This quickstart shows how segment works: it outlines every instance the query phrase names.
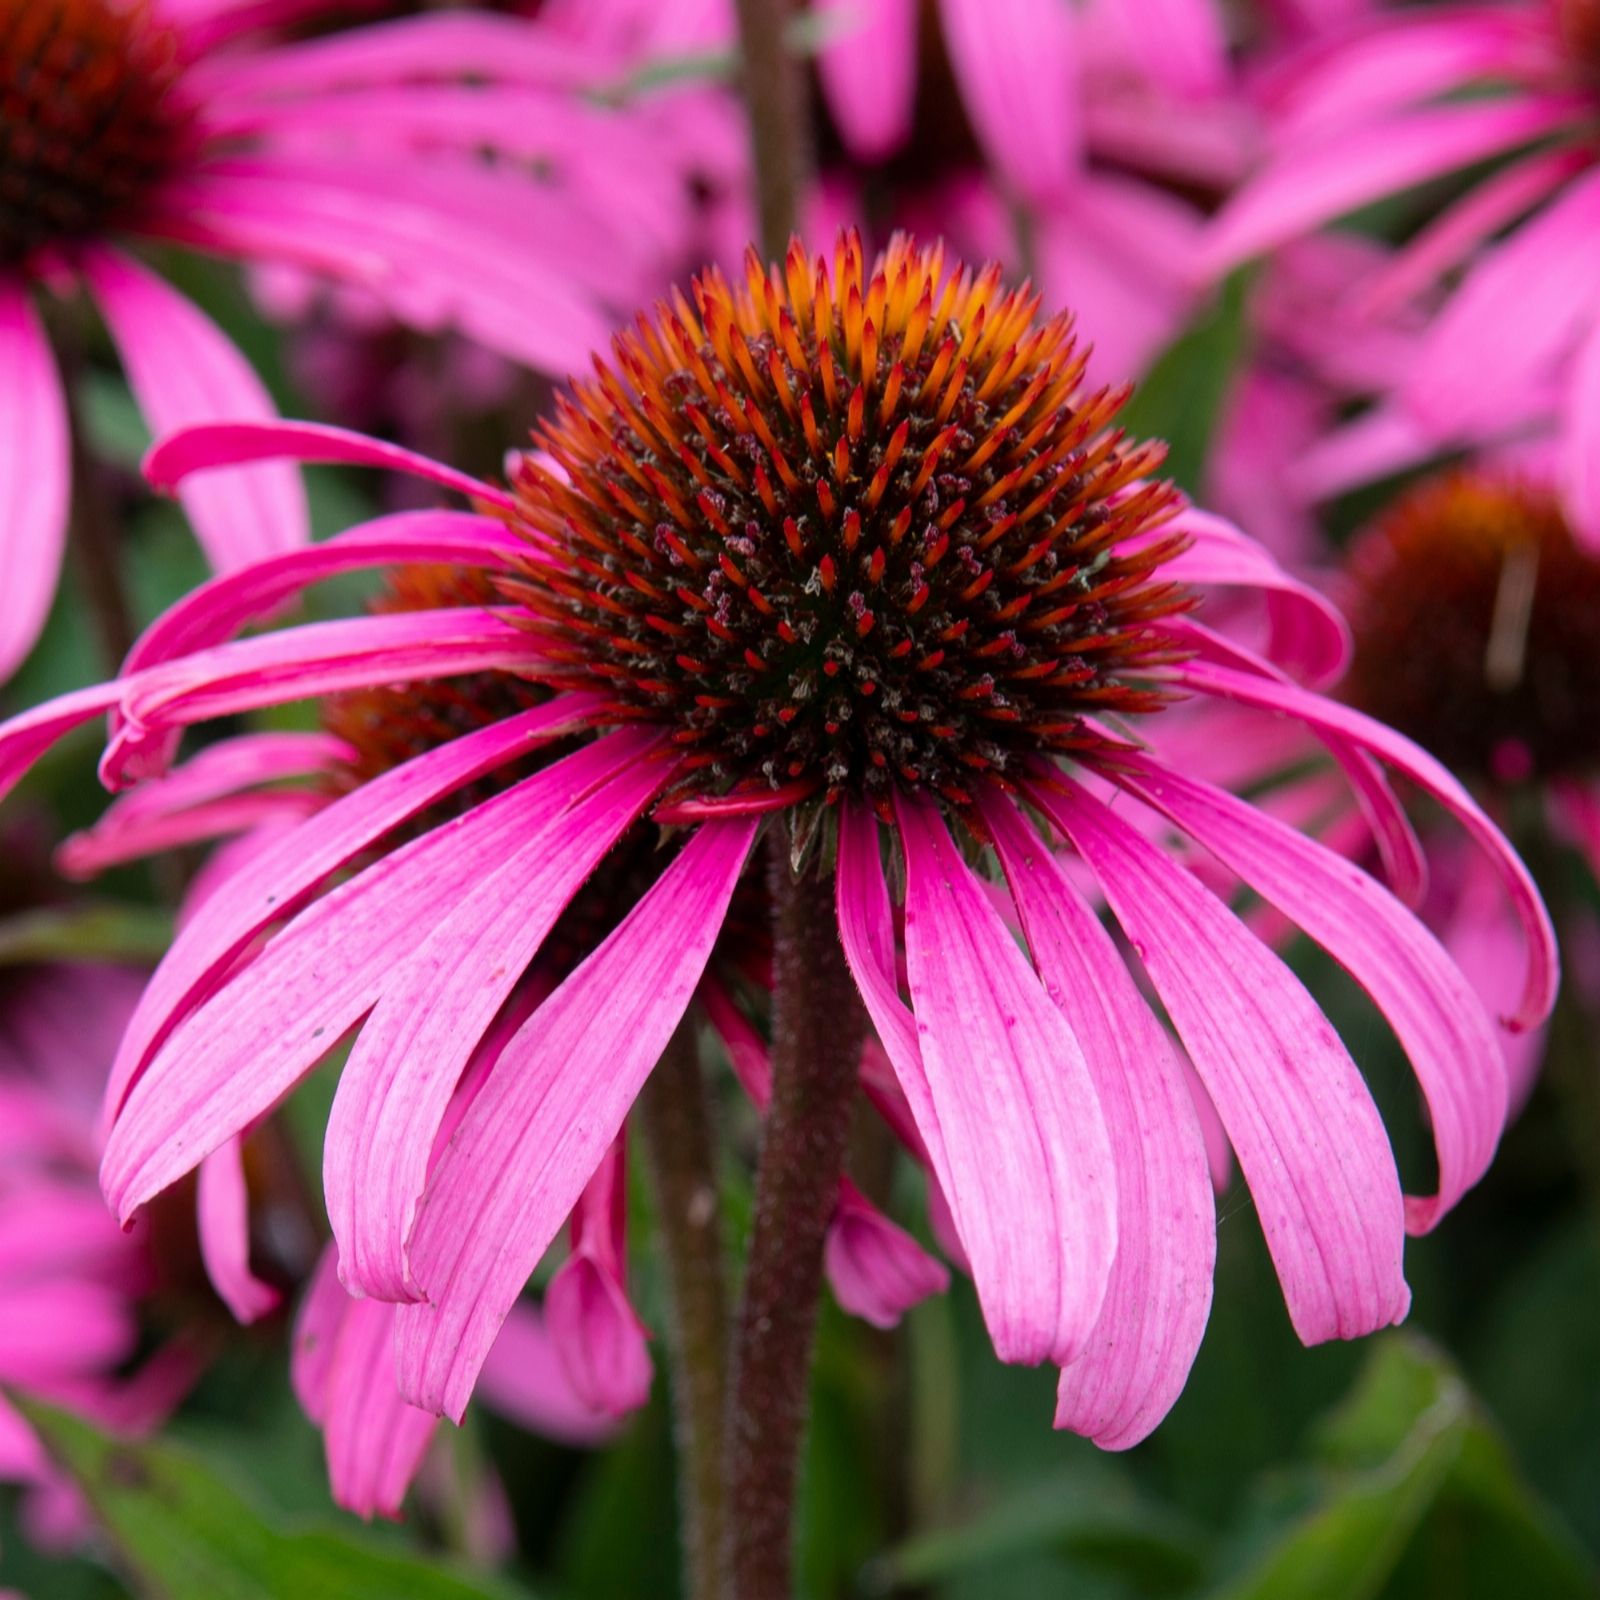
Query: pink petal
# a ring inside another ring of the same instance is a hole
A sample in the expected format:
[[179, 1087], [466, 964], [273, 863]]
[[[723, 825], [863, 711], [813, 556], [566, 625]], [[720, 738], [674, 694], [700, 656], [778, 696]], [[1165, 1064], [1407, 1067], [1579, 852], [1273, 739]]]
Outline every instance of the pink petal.
[[157, 490], [173, 490], [194, 474], [256, 462], [287, 458], [304, 464], [360, 465], [403, 472], [430, 481], [474, 499], [506, 509], [514, 509], [515, 499], [507, 492], [396, 445], [331, 425], [300, 421], [211, 423], [187, 427], [155, 443], [142, 465], [146, 478]]
[[[483, 862], [506, 852], [559, 812], [598, 775], [604, 776], [611, 752], [602, 746], [590, 746], [387, 855], [304, 910], [273, 939], [259, 957], [177, 1025], [128, 1092], [109, 1134], [101, 1169], [102, 1188], [122, 1220], [271, 1107], [380, 999], [406, 955], [416, 948], [418, 929], [443, 916], [479, 878]], [[238, 891], [229, 888], [221, 898], [234, 903]]]
[[325, 1420], [327, 1408], [327, 1386], [335, 1339], [349, 1298], [339, 1280], [337, 1250], [330, 1245], [324, 1248], [296, 1316], [289, 1374], [297, 1401], [309, 1419], [320, 1426]]
[[[275, 408], [263, 384], [233, 344], [208, 317], [154, 274], [123, 256], [104, 250], [85, 252], [80, 267], [101, 308], [133, 393], [154, 434], [161, 435], [197, 422], [277, 419]], [[214, 569], [225, 572], [275, 552], [304, 545], [310, 540], [309, 511], [299, 474], [288, 464], [273, 464], [211, 477], [187, 485], [179, 496]]]
[[1046, 200], [1069, 188], [1080, 156], [1078, 61], [1072, 11], [1054, 0], [1016, 0], [999, 7], [986, 0], [940, 0], [939, 10], [948, 52], [969, 115], [989, 156], [1007, 183], [1031, 200]]
[[72, 731], [113, 708], [120, 697], [121, 684], [113, 682], [70, 692], [20, 714], [0, 725], [0, 800], [9, 793], [43, 754]]
[[1259, 88], [1280, 139], [1296, 141], [1369, 125], [1374, 117], [1465, 88], [1476, 78], [1500, 76], [1525, 50], [1535, 32], [1526, 13], [1486, 7], [1440, 9], [1439, 13], [1376, 13], [1353, 28], [1330, 30], [1265, 74]]
[[597, 1413], [583, 1403], [573, 1389], [540, 1313], [529, 1304], [514, 1304], [483, 1366], [478, 1383], [478, 1395], [491, 1408], [536, 1433], [578, 1448], [602, 1443], [615, 1435], [618, 1425], [615, 1416]]
[[1082, 853], [1152, 981], [1220, 1114], [1253, 1195], [1296, 1331], [1305, 1344], [1370, 1332], [1400, 1320], [1410, 1303], [1401, 1265], [1404, 1225], [1399, 1181], [1385, 1131], [1364, 1081], [1328, 1021], [1293, 974], [1211, 894], [1110, 809], [1064, 776], [1030, 791], [1031, 797]]
[[946, 1292], [949, 1282], [948, 1270], [844, 1178], [841, 1182], [840, 1198], [825, 1239], [824, 1260], [828, 1281], [841, 1308], [880, 1329], [896, 1327], [906, 1311], [929, 1297]]
[[587, 796], [567, 789], [570, 808], [549, 816], [542, 828], [525, 822], [519, 844], [428, 929], [413, 931], [410, 947], [385, 981], [385, 996], [363, 1028], [340, 1079], [325, 1140], [324, 1191], [346, 1283], [352, 1291], [394, 1301], [419, 1298], [405, 1262], [405, 1243], [424, 1183], [435, 1130], [467, 1061], [574, 894], [671, 776], [671, 767], [653, 758], [663, 742], [653, 730], [621, 730], [602, 741], [617, 774]]
[[553, 1276], [545, 1296], [545, 1323], [575, 1395], [586, 1409], [603, 1416], [622, 1418], [648, 1404], [653, 1370], [647, 1346], [648, 1332], [639, 1320], [614, 1269], [582, 1249], [570, 1255]]
[[200, 1245], [206, 1270], [214, 1288], [239, 1322], [247, 1325], [276, 1307], [280, 1297], [275, 1289], [252, 1274], [249, 1263], [249, 1216], [241, 1136], [232, 1137], [200, 1162], [196, 1205]]
[[244, 831], [262, 821], [303, 814], [322, 803], [322, 796], [304, 791], [273, 789], [251, 793], [254, 785], [328, 774], [354, 758], [354, 751], [343, 741], [330, 735], [310, 733], [247, 734], [209, 746], [185, 765], [116, 799], [91, 828], [70, 836], [57, 850], [54, 864], [66, 877], [89, 878], [110, 866], [228, 833]]
[[829, 108], [847, 149], [857, 160], [871, 164], [882, 160], [903, 146], [910, 133], [916, 88], [918, 12], [917, 0], [823, 0], [811, 8], [820, 25], [828, 28], [827, 42], [817, 56], [817, 70]]
[[1326, 596], [1290, 575], [1259, 545], [1222, 518], [1187, 507], [1159, 531], [1158, 536], [1181, 531], [1194, 541], [1189, 548], [1163, 565], [1162, 576], [1193, 584], [1245, 586], [1262, 590], [1267, 596], [1273, 634], [1269, 655], [1278, 664], [1315, 687], [1337, 680], [1347, 664], [1351, 648], [1349, 629], [1341, 612]]
[[37, 1385], [58, 1376], [109, 1369], [131, 1354], [138, 1336], [131, 1304], [119, 1290], [90, 1280], [67, 1280], [7, 1286], [4, 1317], [0, 1319], [0, 1369], [10, 1381]]
[[118, 1049], [106, 1093], [107, 1112], [116, 1114], [137, 1074], [187, 1011], [208, 991], [259, 934], [277, 920], [292, 915], [322, 883], [384, 835], [445, 796], [582, 725], [595, 703], [583, 696], [564, 696], [495, 725], [466, 735], [390, 770], [341, 798], [248, 862], [231, 882], [228, 894], [207, 900], [179, 930], [140, 999]]
[[523, 1285], [625, 1119], [628, 1108], [680, 1019], [705, 966], [758, 826], [743, 820], [707, 823], [620, 925], [539, 1009], [508, 1046], [444, 1154], [418, 1210], [411, 1245], [412, 1268], [431, 1303], [400, 1308], [401, 1388], [416, 1402], [459, 1419], [485, 1356]]
[[1009, 1361], [1067, 1360], [1081, 1352], [1099, 1313], [1117, 1245], [1116, 1175], [1104, 1121], [1080, 1044], [1050, 1000], [989, 899], [963, 862], [932, 805], [900, 797], [895, 805], [907, 864], [905, 939], [910, 987], [923, 1063], [951, 1170], [950, 1198], [997, 1355]]
[[416, 511], [381, 517], [349, 529], [317, 545], [272, 556], [199, 586], [169, 608], [140, 636], [129, 655], [125, 671], [157, 664], [230, 639], [251, 621], [265, 617], [310, 585], [349, 571], [411, 563], [435, 563], [496, 568], [508, 554], [527, 551], [528, 543], [491, 519], [468, 512]]
[[0, 369], [6, 376], [0, 387], [0, 566], [6, 577], [0, 588], [0, 683], [11, 675], [31, 649], [48, 615], [64, 553], [71, 474], [71, 455], [65, 398], [43, 327], [29, 300], [25, 283], [10, 273], [0, 274]]
[[1577, 358], [1569, 382], [1562, 428], [1562, 494], [1577, 541], [1592, 551], [1600, 551], [1600, 315], [1596, 316]]
[[[1224, 93], [1229, 83], [1228, 49], [1219, 8], [1210, 0], [1124, 0], [1120, 9], [1141, 65], [1152, 81], [1177, 97], [1197, 98]], [[1173, 113], [1175, 120], [1189, 121], [1188, 110]]]
[[1449, 771], [1410, 740], [1355, 710], [1288, 684], [1255, 677], [1211, 662], [1192, 661], [1179, 669], [1182, 680], [1201, 692], [1294, 717], [1322, 735], [1331, 734], [1382, 760], [1412, 781], [1459, 822], [1496, 871], [1524, 932], [1525, 976], [1521, 998], [1510, 1022], [1513, 1028], [1530, 1027], [1550, 1014], [1559, 980], [1559, 960], [1553, 927], [1535, 884], [1510, 844]]
[[1390, 1023], [1411, 1060], [1428, 1103], [1438, 1157], [1438, 1195], [1407, 1200], [1408, 1231], [1427, 1232], [1489, 1166], [1507, 1116], [1506, 1074], [1495, 1030], [1472, 989], [1432, 934], [1357, 865], [1225, 792], [1135, 755], [1113, 775], [1118, 783], [1163, 813], [1332, 954], [1369, 993]]
[[1141, 996], [1113, 942], [1050, 849], [1007, 799], [986, 793], [981, 807], [1023, 921], [1035, 963], [1051, 997], [1082, 1044], [1111, 1138], [1115, 1162], [1118, 1211], [1117, 1251], [1102, 1312], [1083, 1353], [1062, 1371], [1055, 1425], [1081, 1432], [1106, 1448], [1127, 1448], [1147, 1435], [1168, 1411], [1183, 1388], [1208, 1321], [1216, 1247], [1214, 1209], [1203, 1138], [1174, 1049]]
[[[1497, 433], [1508, 423], [1542, 411], [1544, 392], [1558, 363], [1576, 347], [1600, 309], [1594, 266], [1596, 240], [1600, 238], [1600, 171], [1576, 184], [1479, 261], [1431, 325], [1401, 392], [1409, 411], [1435, 439], [1451, 439], [1482, 431]], [[1486, 372], [1495, 374], [1492, 386], [1481, 382]]]
[[1557, 129], [1571, 116], [1571, 107], [1558, 100], [1496, 99], [1426, 109], [1367, 124], [1286, 149], [1224, 206], [1203, 249], [1199, 271], [1218, 278], [1245, 261], [1372, 202], [1524, 145]]
[[398, 1517], [405, 1493], [421, 1464], [439, 1419], [404, 1402], [397, 1387], [395, 1365], [395, 1307], [378, 1302], [347, 1299], [329, 1360], [323, 1428], [330, 1484], [336, 1503], [363, 1517]]
[[99, 773], [109, 789], [117, 790], [140, 777], [153, 776], [164, 764], [166, 745], [162, 736], [183, 727], [268, 706], [390, 684], [528, 667], [540, 658], [539, 647], [510, 614], [511, 608], [464, 607], [382, 614], [307, 624], [261, 636], [224, 643], [145, 670], [123, 681], [119, 709], [124, 722], [102, 757]]

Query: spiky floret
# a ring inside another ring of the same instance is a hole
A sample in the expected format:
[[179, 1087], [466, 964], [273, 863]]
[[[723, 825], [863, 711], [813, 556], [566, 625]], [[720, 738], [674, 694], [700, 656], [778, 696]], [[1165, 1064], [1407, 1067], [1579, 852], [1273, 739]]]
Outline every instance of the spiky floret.
[[1004, 776], [1038, 753], [1078, 751], [1097, 741], [1086, 716], [1155, 710], [1165, 693], [1147, 674], [1173, 658], [1158, 622], [1189, 602], [1158, 570], [1183, 541], [1151, 534], [1177, 503], [1169, 485], [1141, 481], [1162, 459], [1159, 444], [1127, 444], [1109, 425], [1126, 391], [1079, 392], [1085, 369], [1066, 314], [1038, 324], [1036, 293], [1001, 290], [999, 268], [945, 270], [942, 251], [897, 239], [868, 275], [858, 237], [841, 239], [831, 264], [792, 245], [783, 267], [766, 270], [752, 253], [739, 293], [712, 271], [614, 342], [615, 368], [600, 361], [534, 436], [555, 467], [525, 456], [514, 482], [529, 553], [508, 590], [549, 652], [542, 674], [553, 686], [603, 691], [619, 716], [670, 725], [697, 795], [748, 794], [753, 804], [851, 792], [885, 802], [892, 785], [926, 786], [961, 806], [975, 772]]
[[175, 31], [152, 16], [149, 0], [0, 0], [0, 263], [16, 263], [49, 246], [70, 246], [126, 221], [182, 155], [193, 123], [177, 89], [182, 70]]
[[1552, 488], [1480, 472], [1456, 472], [1429, 479], [1396, 502], [1358, 542], [1351, 557], [1352, 592], [1348, 608], [1357, 648], [1344, 688], [1347, 698], [1463, 770], [1500, 778], [1532, 770], [1543, 776], [1593, 768], [1600, 757], [1600, 647], [1594, 627], [1600, 612], [1600, 563], [1576, 544]]

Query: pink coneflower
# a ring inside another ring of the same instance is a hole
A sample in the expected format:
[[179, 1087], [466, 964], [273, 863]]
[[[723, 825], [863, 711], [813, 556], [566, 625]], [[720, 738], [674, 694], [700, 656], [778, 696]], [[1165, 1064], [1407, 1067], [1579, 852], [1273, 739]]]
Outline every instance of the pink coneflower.
[[[142, 989], [143, 975], [131, 969], [99, 964], [60, 963], [11, 967], [0, 978], [0, 1384], [9, 1391], [69, 1408], [116, 1432], [136, 1432], [156, 1426], [179, 1401], [200, 1369], [191, 1352], [171, 1345], [133, 1366], [141, 1334], [141, 1308], [161, 1279], [147, 1224], [124, 1236], [103, 1208], [95, 1176], [99, 1157], [98, 1108], [114, 1047]], [[0, 1397], [0, 1479], [29, 1486], [29, 1524], [35, 1537], [53, 1543], [78, 1531], [84, 1514], [76, 1493], [49, 1463], [38, 1440], [17, 1411]]]
[[[573, 386], [504, 490], [410, 459], [480, 508], [385, 520], [212, 582], [155, 623], [120, 680], [53, 701], [0, 730], [0, 777], [11, 777], [69, 727], [114, 712], [103, 772], [114, 787], [161, 767], [182, 728], [277, 701], [483, 674], [536, 702], [390, 769], [292, 828], [195, 916], [158, 970], [116, 1063], [104, 1186], [125, 1218], [276, 1101], [353, 1026], [326, 1172], [346, 1284], [395, 1302], [399, 1382], [413, 1402], [458, 1417], [509, 1307], [612, 1148], [634, 1099], [687, 1012], [764, 834], [774, 912], [774, 1050], [803, 1030], [837, 1057], [865, 1006], [945, 1203], [1000, 1357], [1064, 1367], [1059, 1422], [1116, 1447], [1147, 1434], [1180, 1392], [1208, 1313], [1215, 1223], [1204, 1141], [1174, 1049], [1060, 853], [1069, 848], [1099, 885], [1214, 1102], [1255, 1200], [1296, 1329], [1307, 1342], [1368, 1332], [1404, 1316], [1403, 1234], [1428, 1228], [1485, 1170], [1505, 1116], [1506, 1076], [1492, 1019], [1430, 933], [1378, 882], [1314, 841], [1160, 760], [1160, 708], [1199, 695], [1303, 723], [1335, 753], [1408, 889], [1421, 886], [1415, 840], [1377, 763], [1402, 771], [1460, 822], [1502, 879], [1525, 933], [1527, 964], [1514, 1025], [1545, 1015], [1557, 981], [1549, 921], [1520, 861], [1457, 780], [1401, 735], [1318, 694], [1192, 619], [1191, 582], [1259, 587], [1272, 600], [1281, 657], [1326, 676], [1342, 657], [1340, 626], [1242, 536], [1147, 477], [1160, 453], [1111, 429], [1121, 392], [1084, 392], [1068, 315], [1037, 322], [1038, 298], [900, 239], [871, 269], [852, 238], [833, 257], [751, 266], [737, 293], [714, 272], [613, 343], [614, 363]], [[1387, 1137], [1358, 1068], [1304, 987], [1221, 901], [1134, 823], [1144, 807], [1170, 820], [1348, 965], [1404, 1041], [1433, 1114], [1440, 1190], [1404, 1201]], [[224, 641], [305, 584], [341, 570], [423, 560], [476, 570], [496, 603], [393, 612]], [[468, 1064], [587, 879], [610, 878], [614, 920], [507, 1041], [443, 1148], [435, 1140]], [[327, 459], [403, 462], [404, 453], [324, 429], [256, 426], [190, 431], [151, 458], [156, 482], [287, 450]], [[421, 831], [342, 882], [336, 875], [418, 818]], [[828, 986], [828, 1005], [792, 1010], [806, 973]]]
[[[578, 97], [577, 86], [608, 80], [610, 59], [522, 20], [457, 14], [417, 18], [297, 43], [269, 43], [259, 30], [328, 8], [319, 0], [0, 0], [0, 555], [8, 575], [0, 605], [0, 677], [12, 671], [36, 638], [54, 590], [67, 520], [71, 469], [67, 397], [32, 290], [86, 288], [103, 316], [139, 405], [157, 433], [207, 418], [272, 416], [270, 398], [246, 361], [207, 315], [125, 250], [131, 242], [173, 243], [249, 262], [291, 265], [362, 287], [405, 322], [428, 331], [450, 325], [500, 352], [546, 370], [565, 371], [606, 335], [609, 305], [629, 306], [655, 286], [663, 233], [675, 237], [683, 222], [663, 184], [646, 194], [643, 134]], [[275, 463], [185, 489], [184, 500], [201, 542], [219, 571], [306, 541], [306, 510], [294, 470]], [[620, 228], [607, 206], [625, 207], [629, 226]]]
[[1600, 250], [1600, 36], [1592, 0], [1530, 0], [1514, 3], [1389, 12], [1304, 51], [1264, 86], [1275, 128], [1272, 155], [1262, 171], [1223, 209], [1205, 255], [1216, 272], [1379, 200], [1488, 162], [1494, 167], [1420, 227], [1382, 274], [1353, 291], [1370, 311], [1430, 297], [1460, 272], [1413, 361], [1394, 375], [1402, 419], [1439, 449], [1553, 427], [1562, 438], [1562, 488], [1569, 520], [1581, 537], [1600, 540], [1600, 285], [1593, 267]]

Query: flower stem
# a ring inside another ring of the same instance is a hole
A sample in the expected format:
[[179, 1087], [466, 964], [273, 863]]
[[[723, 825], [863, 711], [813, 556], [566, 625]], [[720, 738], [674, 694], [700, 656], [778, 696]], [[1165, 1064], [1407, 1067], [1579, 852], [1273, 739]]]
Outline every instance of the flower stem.
[[756, 1178], [752, 1236], [734, 1349], [728, 1444], [729, 1491], [728, 1568], [733, 1600], [778, 1600], [791, 1592], [793, 1504], [804, 1425], [826, 1229], [836, 1202], [857, 1079], [863, 1023], [860, 1005], [838, 938], [831, 877], [794, 876], [780, 844], [772, 850], [771, 881], [774, 909], [772, 1096]]
[[808, 168], [808, 116], [800, 67], [785, 35], [791, 12], [790, 0], [736, 0], [742, 65], [742, 86], [749, 123], [759, 220], [761, 246], [768, 261], [780, 261], [799, 220], [801, 200]]
[[728, 1312], [716, 1176], [712, 1118], [692, 1024], [686, 1019], [679, 1027], [639, 1098], [639, 1120], [670, 1281], [668, 1346], [672, 1372], [685, 1568], [685, 1595], [691, 1600], [717, 1600], [721, 1593], [721, 1555], [725, 1523], [724, 1443]]

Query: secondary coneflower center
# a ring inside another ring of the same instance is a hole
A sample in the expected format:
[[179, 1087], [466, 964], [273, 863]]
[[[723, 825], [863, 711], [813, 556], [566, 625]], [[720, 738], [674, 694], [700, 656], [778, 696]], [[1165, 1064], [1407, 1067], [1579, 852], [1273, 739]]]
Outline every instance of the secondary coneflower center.
[[1453, 474], [1428, 481], [1395, 504], [1358, 544], [1352, 559], [1354, 594], [1350, 609], [1357, 650], [1346, 688], [1347, 697], [1463, 770], [1500, 778], [1591, 769], [1600, 757], [1600, 633], [1600, 563], [1576, 545], [1553, 491], [1483, 474]]
[[174, 91], [181, 69], [174, 30], [152, 18], [148, 3], [115, 4], [115, 0], [0, 0], [0, 262], [18, 262], [43, 247], [81, 242], [125, 221], [180, 154], [189, 124]]
[[548, 651], [547, 682], [604, 692], [618, 715], [671, 726], [695, 791], [886, 796], [891, 786], [928, 786], [959, 805], [975, 772], [1008, 773], [1035, 753], [1079, 749], [1092, 738], [1085, 716], [1153, 710], [1165, 697], [1152, 672], [1171, 658], [1158, 621], [1189, 602], [1158, 570], [1181, 542], [1156, 531], [1175, 501], [1168, 486], [1141, 481], [1160, 460], [1160, 446], [1127, 443], [1108, 427], [1124, 394], [1080, 392], [1084, 366], [1065, 315], [1037, 324], [1037, 296], [1000, 290], [998, 269], [944, 271], [941, 253], [898, 241], [868, 275], [856, 240], [842, 242], [831, 265], [793, 248], [782, 270], [751, 259], [739, 293], [713, 273], [616, 341], [616, 365], [577, 385], [535, 437], [556, 467], [526, 457], [516, 478], [518, 525], [535, 547], [509, 589]]

